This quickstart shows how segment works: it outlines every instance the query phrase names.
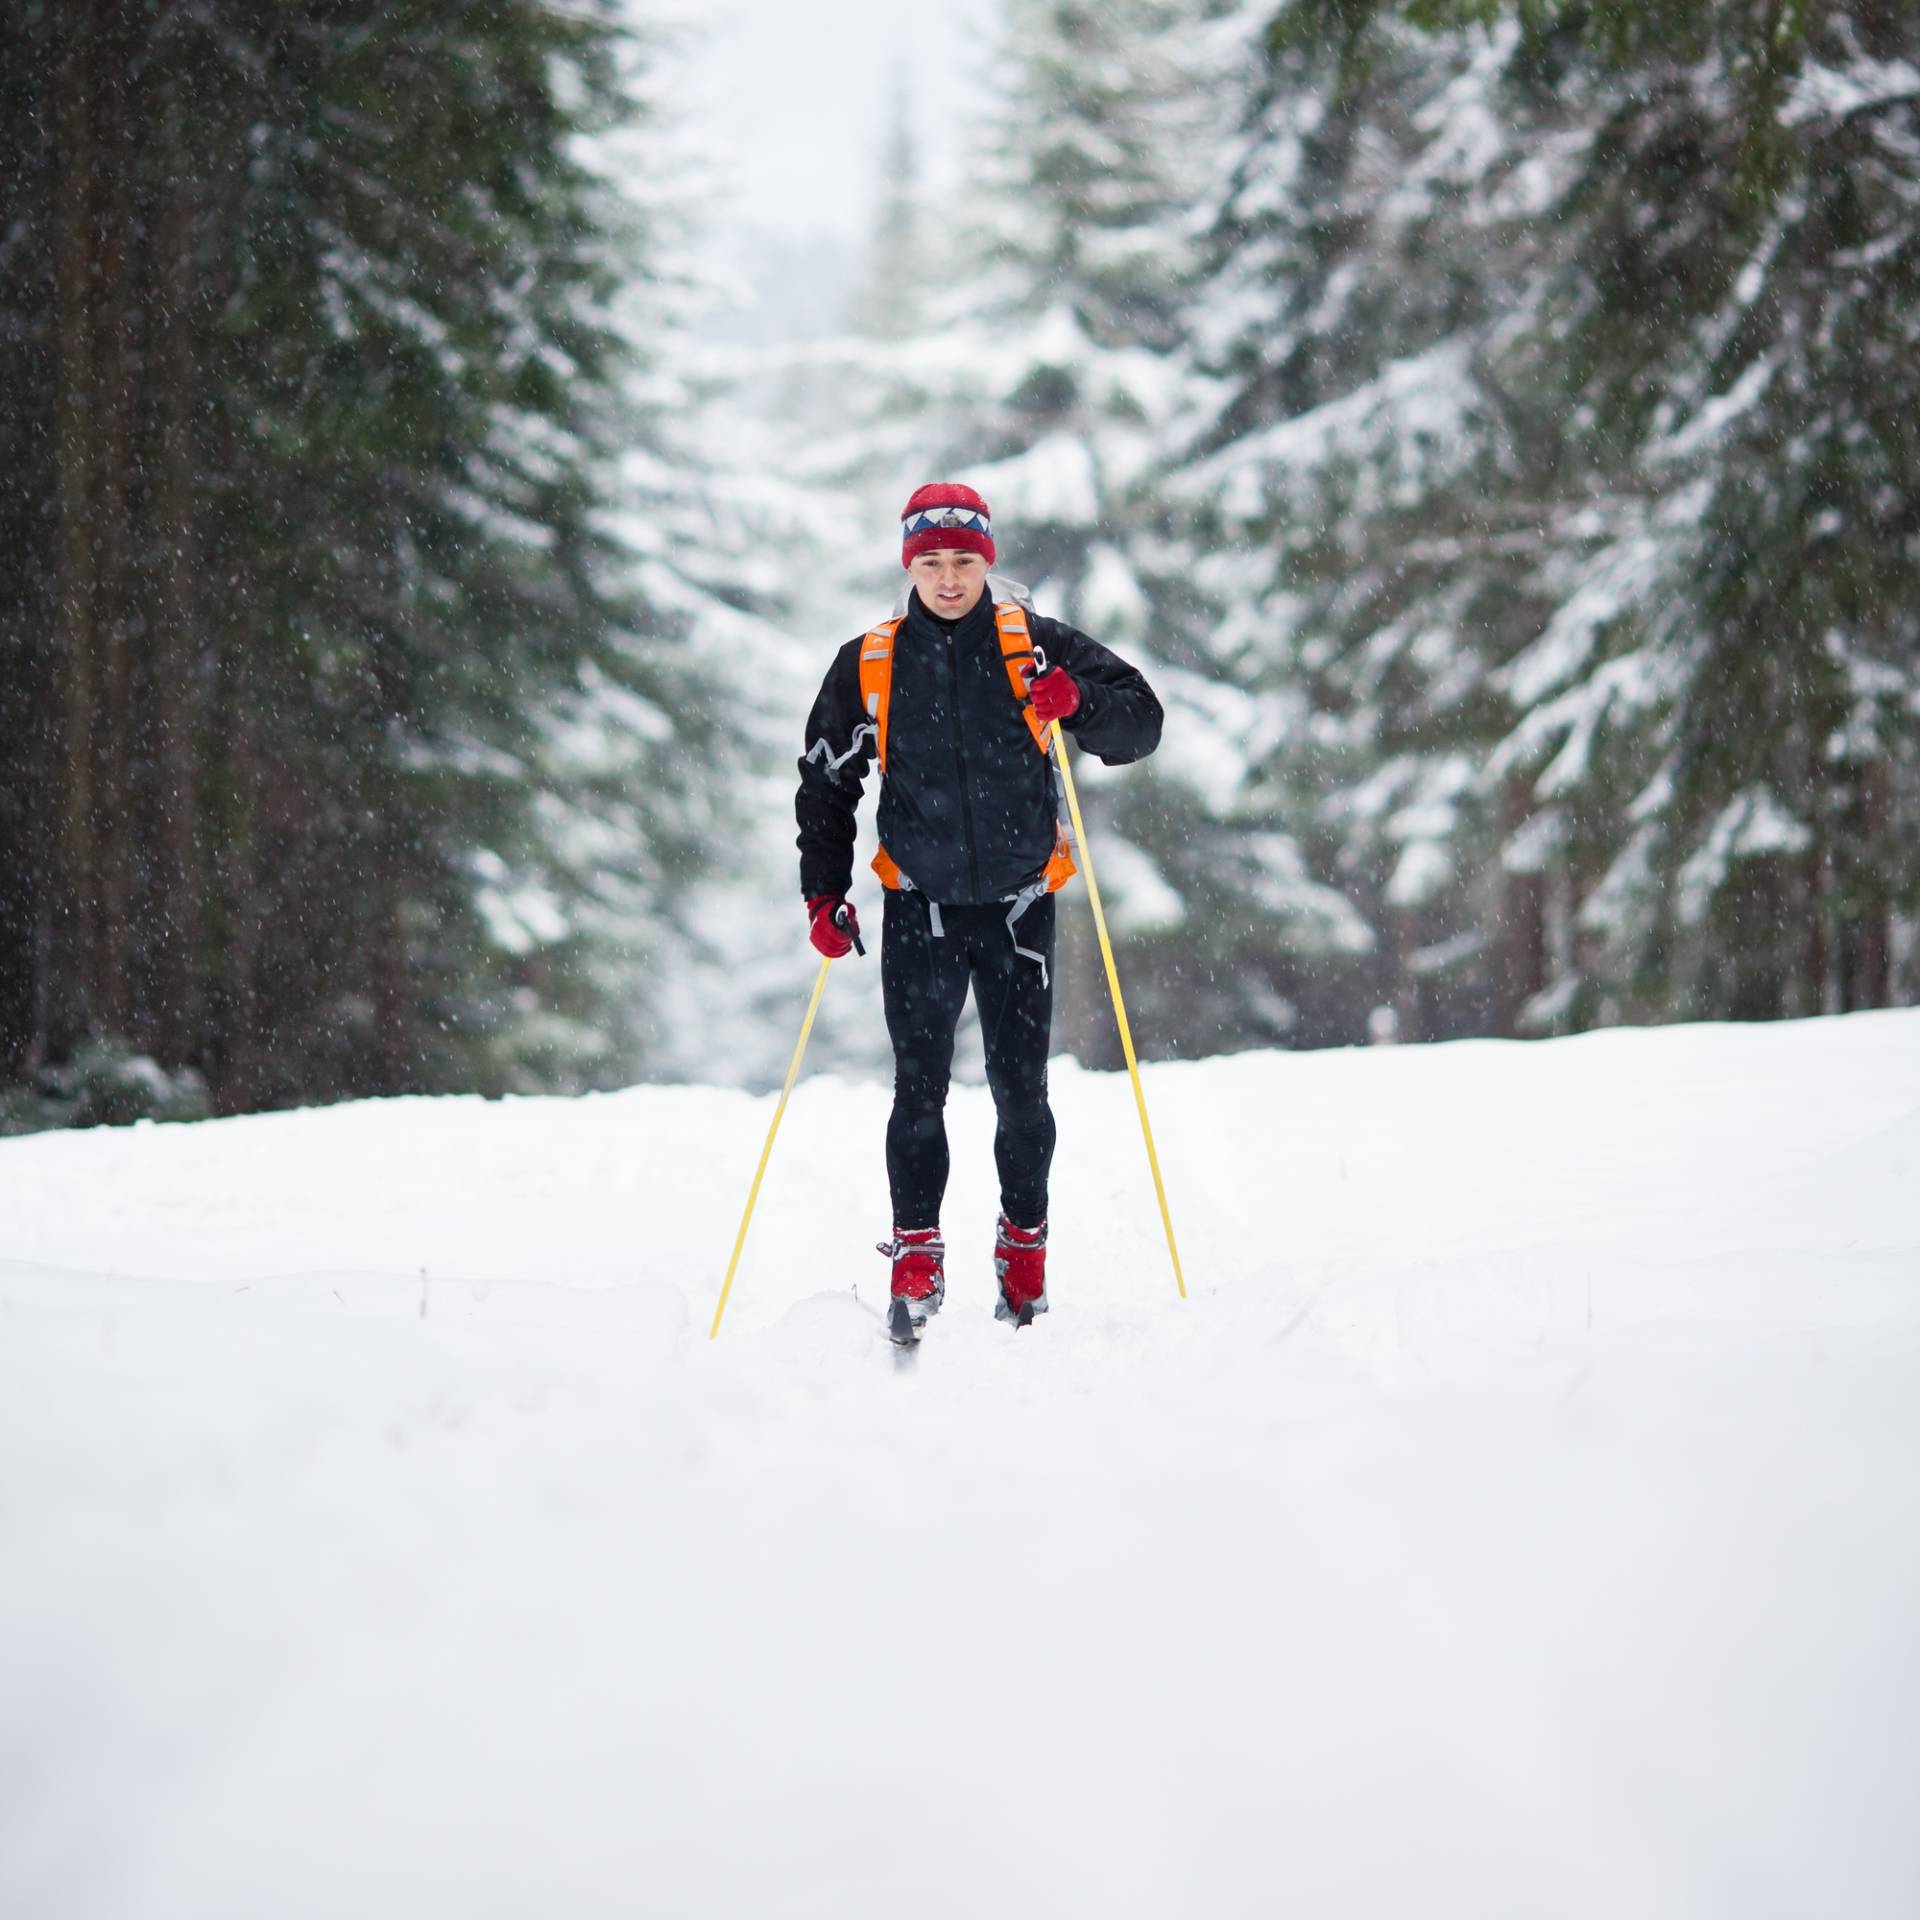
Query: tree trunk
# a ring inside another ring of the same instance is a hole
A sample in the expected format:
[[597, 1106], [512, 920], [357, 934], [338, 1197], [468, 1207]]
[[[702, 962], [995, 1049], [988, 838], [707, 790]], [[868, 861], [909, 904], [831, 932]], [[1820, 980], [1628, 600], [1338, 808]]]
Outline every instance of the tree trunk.
[[54, 75], [54, 267], [57, 341], [56, 469], [59, 512], [54, 655], [49, 719], [53, 740], [48, 806], [55, 823], [55, 858], [49, 881], [49, 1051], [61, 1052], [90, 1026], [95, 870], [93, 841], [94, 575], [90, 519], [92, 479], [92, 234], [94, 33], [88, 15], [56, 12], [58, 44]]
[[1796, 901], [1804, 936], [1796, 979], [1789, 981], [1786, 1012], [1803, 1017], [1837, 1011], [1842, 989], [1835, 952], [1839, 916], [1835, 912], [1837, 840], [1845, 833], [1845, 808], [1837, 803], [1836, 784], [1845, 789], [1844, 773], [1838, 779], [1814, 739], [1803, 741], [1802, 760], [1805, 797], [1813, 825], [1810, 843], [1800, 866]]
[[1877, 883], [1862, 903], [1859, 954], [1853, 988], [1855, 1006], [1882, 1008], [1892, 1003], [1891, 930], [1894, 908], [1879, 857], [1890, 851], [1891, 786], [1885, 761], [1874, 761], [1865, 772], [1865, 822], [1864, 843], [1876, 870]]
[[[1539, 872], [1513, 872], [1502, 870], [1500, 876], [1500, 909], [1497, 952], [1499, 1032], [1507, 1037], [1518, 1036], [1523, 1009], [1545, 986], [1545, 885]], [[1511, 840], [1526, 822], [1531, 810], [1529, 783], [1517, 778], [1506, 781], [1501, 794], [1503, 843]]]
[[152, 876], [148, 999], [152, 1045], [164, 1064], [178, 1069], [194, 1058], [199, 1036], [196, 957], [200, 891], [194, 827], [196, 802], [195, 699], [197, 653], [193, 600], [195, 567], [193, 394], [195, 369], [192, 329], [196, 189], [187, 143], [189, 99], [186, 74], [177, 68], [170, 80], [165, 112], [167, 169], [154, 235], [155, 299], [151, 352], [158, 411], [155, 516], [159, 552], [151, 628], [151, 791], [148, 797]]
[[219, 733], [224, 750], [224, 786], [218, 861], [223, 938], [217, 987], [218, 1012], [214, 1096], [219, 1112], [246, 1112], [258, 1104], [263, 1078], [263, 1042], [259, 982], [264, 919], [257, 870], [261, 782], [261, 763], [248, 642], [229, 629], [222, 638], [226, 654]]
[[1732, 1020], [1761, 1021], [1781, 1018], [1787, 1011], [1790, 986], [1787, 947], [1783, 932], [1787, 907], [1793, 891], [1788, 863], [1784, 855], [1753, 855], [1744, 860], [1729, 884], [1735, 889], [1726, 1013]]
[[1403, 1042], [1417, 1042], [1427, 1037], [1425, 996], [1420, 978], [1413, 964], [1413, 957], [1422, 944], [1419, 909], [1388, 907], [1391, 930], [1392, 978], [1392, 1004], [1396, 1017], [1396, 1037]]
[[13, 338], [13, 348], [0, 362], [0, 456], [6, 480], [0, 487], [0, 741], [7, 743], [0, 755], [0, 1081], [12, 1081], [37, 1064], [43, 907], [49, 868], [50, 659], [54, 619], [52, 584], [58, 545], [45, 539], [47, 503], [57, 500], [54, 349], [56, 330], [52, 284], [52, 34], [43, 14], [36, 26], [14, 33], [8, 57], [19, 64], [19, 92], [38, 109], [13, 123], [10, 166], [0, 173], [0, 231], [10, 236], [0, 252], [0, 322]]
[[131, 486], [130, 407], [133, 306], [129, 294], [131, 219], [129, 178], [132, 160], [127, 103], [128, 35], [122, 0], [96, 0], [95, 50], [97, 55], [95, 209], [98, 238], [93, 307], [94, 472], [91, 498], [94, 545], [96, 704], [93, 744], [93, 838], [96, 893], [94, 1008], [97, 1021], [108, 1032], [126, 1036], [133, 1025], [130, 986], [132, 843], [129, 790], [132, 679], [129, 630], [131, 571]]
[[1832, 912], [1833, 874], [1831, 855], [1823, 833], [1817, 836], [1803, 863], [1799, 890], [1803, 904], [1805, 936], [1802, 980], [1794, 997], [1796, 1011], [1803, 1014], [1820, 1014], [1838, 1011], [1841, 988], [1835, 967]]
[[418, 1089], [418, 1074], [410, 1073], [405, 1042], [409, 988], [403, 920], [405, 869], [398, 801], [384, 767], [372, 782], [381, 812], [376, 824], [376, 897], [371, 904], [370, 945], [377, 1093], [390, 1096]]

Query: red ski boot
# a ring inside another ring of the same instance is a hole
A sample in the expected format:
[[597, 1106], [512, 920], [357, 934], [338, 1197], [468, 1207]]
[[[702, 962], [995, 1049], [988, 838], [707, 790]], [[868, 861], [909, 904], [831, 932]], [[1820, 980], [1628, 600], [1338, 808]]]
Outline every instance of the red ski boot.
[[879, 1244], [878, 1250], [892, 1258], [891, 1295], [888, 1323], [890, 1336], [900, 1345], [916, 1341], [927, 1319], [940, 1308], [944, 1298], [944, 1244], [938, 1226], [924, 1229], [895, 1230], [893, 1241]]
[[995, 1309], [995, 1317], [1021, 1327], [1028, 1325], [1036, 1315], [1048, 1310], [1045, 1282], [1047, 1222], [1032, 1228], [1016, 1227], [1003, 1213], [998, 1218], [994, 1267], [999, 1280], [1000, 1297]]

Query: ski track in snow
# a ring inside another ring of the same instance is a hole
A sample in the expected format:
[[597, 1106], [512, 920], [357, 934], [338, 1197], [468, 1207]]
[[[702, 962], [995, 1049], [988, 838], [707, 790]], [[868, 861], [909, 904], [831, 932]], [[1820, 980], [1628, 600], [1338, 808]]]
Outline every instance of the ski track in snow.
[[990, 1106], [978, 1087], [954, 1090], [948, 1306], [904, 1359], [883, 1338], [883, 1089], [818, 1076], [794, 1095], [719, 1342], [705, 1332], [772, 1101], [716, 1089], [645, 1088], [575, 1101], [400, 1100], [223, 1122], [0, 1141], [0, 1912], [10, 1916], [1009, 1915], [1909, 1916], [1920, 1909], [1920, 1225], [1920, 1012], [1760, 1027], [1611, 1032], [1558, 1042], [1229, 1058], [1148, 1070], [1149, 1095], [1193, 1299], [1177, 1300], [1125, 1080], [1059, 1065], [1051, 1315], [1018, 1336], [992, 1320]]

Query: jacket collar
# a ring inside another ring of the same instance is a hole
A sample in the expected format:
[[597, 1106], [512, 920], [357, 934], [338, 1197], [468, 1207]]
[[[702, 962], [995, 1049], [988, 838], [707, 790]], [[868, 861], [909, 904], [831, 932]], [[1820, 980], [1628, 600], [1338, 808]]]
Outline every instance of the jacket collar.
[[907, 615], [909, 629], [918, 631], [923, 638], [945, 638], [949, 633], [957, 640], [972, 640], [994, 630], [994, 604], [990, 590], [984, 591], [974, 607], [957, 621], [949, 622], [934, 615], [923, 604], [916, 588], [909, 592]]

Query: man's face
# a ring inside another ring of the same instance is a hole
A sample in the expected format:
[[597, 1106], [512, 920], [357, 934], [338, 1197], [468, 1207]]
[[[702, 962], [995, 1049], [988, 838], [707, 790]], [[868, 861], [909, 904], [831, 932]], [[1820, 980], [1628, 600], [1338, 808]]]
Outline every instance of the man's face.
[[985, 590], [989, 569], [982, 555], [967, 549], [937, 549], [917, 554], [908, 567], [924, 606], [944, 619], [956, 619], [973, 610]]

